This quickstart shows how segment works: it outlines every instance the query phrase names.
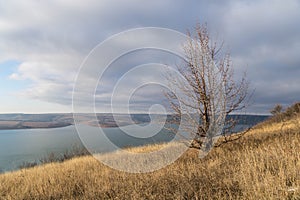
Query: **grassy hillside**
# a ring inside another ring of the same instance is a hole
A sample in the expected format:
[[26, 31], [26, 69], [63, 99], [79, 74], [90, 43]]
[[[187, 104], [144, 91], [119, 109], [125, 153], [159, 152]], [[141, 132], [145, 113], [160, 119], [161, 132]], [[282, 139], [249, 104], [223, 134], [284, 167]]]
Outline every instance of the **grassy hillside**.
[[[203, 159], [198, 159], [198, 152], [192, 149], [187, 152], [178, 160], [170, 166], [155, 172], [143, 174], [131, 174], [114, 170], [105, 166], [90, 156], [77, 158], [61, 163], [54, 163], [0, 175], [0, 199], [300, 199], [300, 117], [292, 117], [283, 123], [270, 121], [259, 125], [240, 140], [222, 145], [221, 147], [215, 148]], [[150, 151], [161, 146], [155, 145], [145, 147], [133, 148], [132, 151]]]

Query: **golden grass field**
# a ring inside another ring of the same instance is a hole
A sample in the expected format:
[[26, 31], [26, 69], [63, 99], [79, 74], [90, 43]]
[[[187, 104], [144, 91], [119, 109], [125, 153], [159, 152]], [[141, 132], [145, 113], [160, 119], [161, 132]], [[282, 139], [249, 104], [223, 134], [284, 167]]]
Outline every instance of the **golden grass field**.
[[[300, 199], [300, 118], [295, 118], [284, 123], [267, 123], [259, 125], [240, 139], [213, 149], [205, 158], [199, 160], [197, 150], [193, 149], [188, 150], [183, 156], [174, 163], [158, 171], [142, 174], [133, 174], [117, 171], [105, 166], [90, 156], [76, 158], [60, 163], [53, 163], [0, 175], [0, 199], [256, 199]], [[132, 148], [131, 151], [140, 152], [151, 151], [161, 147], [158, 145]]]

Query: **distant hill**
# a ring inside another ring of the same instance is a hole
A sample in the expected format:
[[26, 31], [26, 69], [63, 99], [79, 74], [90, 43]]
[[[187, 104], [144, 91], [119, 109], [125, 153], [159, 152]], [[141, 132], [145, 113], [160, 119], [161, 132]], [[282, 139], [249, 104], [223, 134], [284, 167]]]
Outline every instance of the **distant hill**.
[[72, 114], [0, 114], [0, 130], [3, 129], [18, 129], [39, 128], [52, 128], [68, 126], [74, 123], [73, 122]]
[[[34, 128], [45, 128], [62, 127], [74, 124], [73, 113], [60, 113], [56, 114], [50, 113], [52, 114], [0, 114], [0, 129], [11, 129]], [[128, 125], [133, 124], [149, 123], [151, 119], [148, 114], [131, 114], [129, 119], [128, 115], [122, 114], [100, 113], [97, 114], [97, 118], [95, 118], [95, 114], [84, 113], [76, 114], [76, 123], [86, 124], [92, 126], [111, 127], [124, 126]], [[226, 118], [231, 119], [237, 120], [239, 125], [253, 126], [262, 121], [269, 117], [268, 116], [252, 115], [231, 115]], [[162, 115], [154, 115], [155, 119], [159, 121]], [[169, 121], [173, 116], [168, 114], [167, 121]], [[114, 116], [117, 117], [117, 122], [114, 117]]]

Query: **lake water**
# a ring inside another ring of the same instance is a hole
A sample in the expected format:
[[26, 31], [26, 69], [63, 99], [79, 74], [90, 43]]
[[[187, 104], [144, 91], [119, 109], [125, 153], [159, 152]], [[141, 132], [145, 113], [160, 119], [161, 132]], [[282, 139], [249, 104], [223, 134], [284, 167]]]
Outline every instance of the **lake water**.
[[[174, 138], [174, 134], [164, 130], [158, 132], [157, 126], [153, 126], [141, 127], [145, 125], [130, 125], [125, 127], [129, 134], [136, 132], [136, 136], [140, 136], [139, 138], [128, 135], [118, 128], [102, 128], [104, 132], [100, 132], [98, 127], [94, 127], [85, 125], [79, 125], [76, 130], [75, 126], [70, 126], [61, 128], [41, 129], [28, 129], [6, 130], [0, 130], [0, 172], [10, 171], [18, 169], [20, 165], [26, 162], [39, 162], [40, 159], [47, 157], [50, 153], [54, 153], [56, 155], [62, 154], [75, 147], [83, 147], [83, 144], [89, 144], [89, 150], [94, 152], [107, 152], [116, 150], [118, 148], [143, 145], [147, 144], [170, 141]], [[245, 125], [239, 125], [238, 129], [245, 129]], [[148, 136], [152, 133], [157, 133], [149, 138]], [[79, 130], [80, 134], [76, 131]]]
[[[105, 134], [101, 134], [98, 128], [84, 125], [79, 125], [80, 134], [80, 138], [77, 132], [75, 126], [70, 126], [61, 128], [41, 129], [29, 129], [7, 130], [0, 130], [0, 171], [3, 172], [18, 169], [19, 166], [25, 162], [33, 162], [38, 161], [42, 158], [46, 157], [49, 153], [61, 154], [67, 150], [71, 150], [75, 146], [82, 146], [82, 140], [89, 143], [98, 152], [106, 152], [116, 150], [107, 142], [107, 138], [114, 143], [117, 147], [135, 146], [166, 141], [170, 141], [174, 136], [166, 131], [162, 131], [150, 138], [136, 138], [126, 134], [118, 128], [103, 128]], [[127, 126], [127, 129], [130, 130], [131, 126]]]

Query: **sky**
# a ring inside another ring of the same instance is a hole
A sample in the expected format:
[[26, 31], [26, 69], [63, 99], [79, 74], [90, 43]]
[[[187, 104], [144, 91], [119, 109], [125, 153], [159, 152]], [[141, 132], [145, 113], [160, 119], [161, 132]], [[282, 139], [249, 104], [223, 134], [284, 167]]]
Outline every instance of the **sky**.
[[[20, 1], [14, 0], [8, 1], [0, 0], [0, 113], [45, 113], [72, 112], [72, 95], [83, 61], [95, 47], [112, 36], [126, 30], [147, 27], [160, 27], [174, 30], [183, 33], [193, 29], [197, 23], [207, 23], [210, 35], [218, 41], [224, 41], [224, 49], [230, 53], [237, 81], [246, 70], [247, 77], [250, 82], [250, 91], [254, 91], [250, 104], [245, 113], [266, 114], [276, 104], [289, 105], [300, 100], [300, 11], [300, 1], [296, 0], [230, 0], [226, 1], [206, 0], [154, 0], [150, 1], [132, 0], [88, 0], [40, 1], [34, 0]], [[96, 112], [110, 112], [110, 96], [113, 89], [111, 84], [116, 84], [120, 77], [133, 66], [148, 63], [175, 63], [179, 59], [163, 51], [155, 51], [150, 49], [130, 53], [113, 62], [96, 88]], [[159, 104], [162, 99], [160, 86], [148, 84], [137, 89], [132, 100], [133, 105], [132, 112], [140, 112], [151, 107], [151, 104]], [[143, 72], [136, 72], [132, 78], [122, 82], [123, 90], [117, 94], [119, 98], [125, 96], [136, 83], [147, 78], [155, 80], [159, 77], [158, 71], [144, 70]], [[127, 39], [119, 40], [102, 54], [100, 59], [108, 55], [115, 48], [128, 45], [131, 41]], [[91, 76], [96, 69], [92, 69], [88, 72], [82, 72], [81, 84], [89, 84]], [[123, 112], [121, 107], [117, 112]], [[84, 106], [80, 111], [85, 111]], [[163, 44], [167, 41], [159, 41]]]

